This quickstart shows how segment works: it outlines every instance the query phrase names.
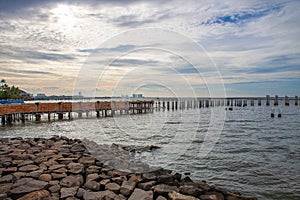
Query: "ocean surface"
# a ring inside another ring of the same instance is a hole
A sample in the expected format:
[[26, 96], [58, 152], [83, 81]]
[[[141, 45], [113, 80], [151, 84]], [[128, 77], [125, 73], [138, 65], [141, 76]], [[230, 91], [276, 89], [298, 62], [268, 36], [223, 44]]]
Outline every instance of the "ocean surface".
[[[261, 199], [300, 199], [300, 106], [294, 106], [293, 101], [290, 106], [284, 106], [282, 101], [279, 106], [261, 106], [233, 107], [233, 111], [226, 111], [224, 107], [217, 107], [171, 111], [155, 110], [151, 113], [136, 115], [126, 115], [97, 119], [94, 114], [81, 119], [36, 123], [28, 123], [24, 125], [5, 126], [0, 128], [0, 137], [50, 137], [54, 135], [63, 135], [74, 138], [87, 139], [102, 145], [110, 145], [114, 144], [128, 146], [136, 149], [136, 153], [131, 153], [135, 160], [139, 160], [151, 166], [158, 166], [168, 168], [180, 173], [190, 173], [190, 177], [196, 180], [205, 180], [210, 184], [215, 184], [228, 189], [240, 191], [244, 195], [255, 196]], [[161, 148], [146, 152], [143, 147], [148, 147], [154, 145]], [[275, 112], [275, 118], [270, 117], [270, 112]], [[278, 113], [282, 114], [281, 118], [276, 117]]]

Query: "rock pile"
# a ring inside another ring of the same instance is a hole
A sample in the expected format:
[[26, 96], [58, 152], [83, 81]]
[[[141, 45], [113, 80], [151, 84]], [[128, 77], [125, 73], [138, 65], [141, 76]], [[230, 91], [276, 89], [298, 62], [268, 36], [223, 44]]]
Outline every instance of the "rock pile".
[[60, 199], [73, 200], [77, 199], [92, 200], [97, 199], [114, 200], [112, 199], [121, 200], [125, 199], [134, 200], [150, 200], [154, 199], [159, 200], [192, 200], [196, 199], [207, 200], [224, 200], [222, 199], [234, 200], [238, 199], [251, 200], [257, 198], [243, 197], [239, 192], [233, 192], [214, 186], [210, 186], [203, 182], [194, 182], [188, 177], [183, 178], [181, 174], [176, 173], [172, 174], [170, 170], [162, 169], [146, 173], [130, 173], [112, 169], [104, 165], [90, 154], [80, 140], [55, 136], [49, 139], [39, 138], [4, 138], [0, 139], [0, 200], [5, 199], [16, 199], [20, 200], [37, 199]]

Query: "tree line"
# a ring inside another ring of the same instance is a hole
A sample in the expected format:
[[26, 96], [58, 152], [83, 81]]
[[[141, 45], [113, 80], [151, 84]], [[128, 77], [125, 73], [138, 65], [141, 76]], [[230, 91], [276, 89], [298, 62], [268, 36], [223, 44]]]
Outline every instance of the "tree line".
[[17, 87], [13, 86], [9, 86], [3, 78], [0, 83], [1, 84], [0, 87], [0, 99], [20, 99], [22, 98], [20, 89]]

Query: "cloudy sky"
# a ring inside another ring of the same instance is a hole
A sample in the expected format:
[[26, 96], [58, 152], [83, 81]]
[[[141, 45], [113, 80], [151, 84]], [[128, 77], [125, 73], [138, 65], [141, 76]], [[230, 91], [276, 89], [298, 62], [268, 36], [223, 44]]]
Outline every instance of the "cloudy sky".
[[244, 96], [287, 95], [291, 96], [300, 95], [300, 2], [296, 0], [282, 1], [257, 0], [242, 1], [238, 0], [226, 1], [202, 0], [169, 1], [105, 0], [94, 0], [80, 1], [63, 0], [59, 1], [29, 0], [20, 1], [0, 0], [0, 76], [10, 84], [16, 85], [31, 93], [62, 94], [70, 95], [80, 91], [87, 96], [125, 95], [135, 93], [142, 93], [147, 96]]

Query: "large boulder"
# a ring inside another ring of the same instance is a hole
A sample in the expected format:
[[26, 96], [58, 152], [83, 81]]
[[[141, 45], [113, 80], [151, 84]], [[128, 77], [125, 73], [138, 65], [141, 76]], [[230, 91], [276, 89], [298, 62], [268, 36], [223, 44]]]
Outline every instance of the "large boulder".
[[69, 187], [80, 186], [82, 185], [84, 181], [82, 175], [71, 175], [69, 176], [68, 176], [64, 178], [60, 181], [60, 185], [63, 187]]
[[128, 200], [153, 200], [153, 192], [151, 191], [145, 191], [141, 189], [137, 188], [136, 188], [131, 195]]

